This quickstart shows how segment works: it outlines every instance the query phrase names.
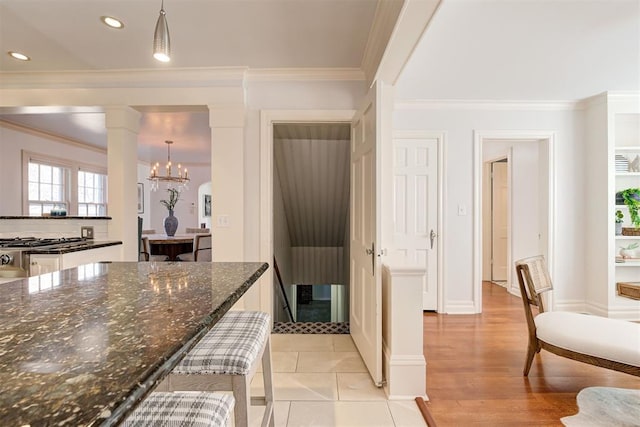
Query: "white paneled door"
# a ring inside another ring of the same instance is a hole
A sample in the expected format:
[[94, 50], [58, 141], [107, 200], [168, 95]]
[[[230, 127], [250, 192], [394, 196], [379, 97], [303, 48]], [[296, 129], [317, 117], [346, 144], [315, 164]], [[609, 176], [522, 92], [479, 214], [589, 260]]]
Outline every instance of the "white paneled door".
[[393, 239], [396, 252], [426, 269], [426, 274], [423, 280], [423, 310], [437, 310], [438, 295], [438, 150], [442, 135], [430, 136], [409, 136], [395, 135], [393, 142], [394, 227]]
[[362, 109], [357, 112], [352, 123], [351, 154], [351, 209], [350, 282], [351, 286], [350, 305], [350, 333], [375, 384], [382, 385], [382, 345], [381, 286], [380, 261], [378, 256], [380, 228], [377, 214], [380, 186], [376, 179], [377, 161], [376, 153], [380, 138], [378, 123], [380, 88], [377, 83], [370, 89]]
[[491, 176], [492, 190], [492, 257], [491, 280], [496, 281], [507, 281], [508, 237], [508, 162], [492, 162]]

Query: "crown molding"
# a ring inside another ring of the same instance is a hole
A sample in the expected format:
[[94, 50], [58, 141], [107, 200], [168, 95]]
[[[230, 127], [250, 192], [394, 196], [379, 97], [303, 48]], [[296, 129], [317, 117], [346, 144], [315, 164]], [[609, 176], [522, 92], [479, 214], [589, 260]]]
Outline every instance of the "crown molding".
[[365, 74], [361, 69], [357, 68], [262, 68], [258, 69], [249, 69], [247, 72], [247, 80], [251, 82], [292, 81], [365, 81]]
[[377, 4], [376, 9], [361, 63], [361, 69], [364, 71], [367, 81], [372, 81], [381, 61], [394, 29], [399, 16], [404, 5], [405, 1], [389, 1], [379, 0]]
[[396, 110], [499, 110], [522, 111], [567, 111], [584, 109], [584, 103], [581, 101], [537, 101], [489, 100], [439, 100], [417, 99], [415, 100], [397, 100], [394, 106]]
[[0, 72], [0, 88], [29, 88], [74, 87], [97, 88], [126, 87], [190, 87], [203, 86], [207, 87], [230, 86], [243, 86], [247, 70], [247, 67], [217, 67], [210, 68], [159, 69], [155, 70], [144, 69], [132, 70], [36, 72]]
[[76, 147], [107, 155], [107, 150], [108, 149], [94, 146], [82, 141], [39, 130], [0, 119], [0, 127], [1, 127], [28, 134], [37, 137], [48, 139], [57, 142]]

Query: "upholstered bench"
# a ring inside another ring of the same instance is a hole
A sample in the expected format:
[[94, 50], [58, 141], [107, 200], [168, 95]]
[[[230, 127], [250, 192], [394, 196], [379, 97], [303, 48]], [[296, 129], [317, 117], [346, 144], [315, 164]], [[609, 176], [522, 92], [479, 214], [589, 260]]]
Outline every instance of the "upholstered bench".
[[[544, 349], [558, 355], [586, 363], [635, 375], [640, 377], [640, 324], [626, 321], [581, 313], [555, 311], [545, 312], [542, 294], [553, 289], [552, 283], [543, 256], [537, 256], [516, 261], [516, 269], [526, 316], [529, 333], [529, 343], [523, 374], [528, 375], [535, 354]], [[539, 314], [534, 316], [530, 305], [538, 306]]]
[[180, 392], [176, 393], [166, 392], [153, 392], [123, 421], [122, 426], [129, 427], [152, 427], [163, 426], [186, 427], [221, 427], [230, 425], [231, 412], [234, 405], [234, 397], [228, 394], [201, 392]]
[[[262, 422], [263, 426], [274, 426], [273, 407], [273, 390], [271, 366], [271, 347], [270, 342], [271, 320], [269, 314], [253, 311], [229, 311], [216, 324], [187, 354], [168, 376], [167, 385], [169, 390], [233, 391], [235, 402], [234, 418], [236, 427], [245, 427], [249, 425], [249, 404], [263, 405], [266, 407]], [[262, 360], [265, 396], [251, 398], [250, 393], [250, 384], [257, 370], [260, 360]]]

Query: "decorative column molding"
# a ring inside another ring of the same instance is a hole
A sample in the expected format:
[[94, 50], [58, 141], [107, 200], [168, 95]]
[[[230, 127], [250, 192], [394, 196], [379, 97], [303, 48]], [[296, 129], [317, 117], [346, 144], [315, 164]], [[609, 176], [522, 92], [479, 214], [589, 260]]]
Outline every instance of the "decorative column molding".
[[132, 108], [127, 106], [109, 107], [105, 110], [105, 125], [107, 130], [108, 196], [108, 214], [112, 219], [109, 224], [108, 236], [110, 240], [119, 240], [123, 241], [121, 257], [123, 261], [138, 261], [137, 222], [137, 139], [141, 114]]
[[386, 381], [384, 388], [385, 392], [390, 400], [412, 400], [417, 396], [426, 397], [425, 379], [426, 375], [426, 364], [423, 353], [422, 289], [426, 273], [425, 267], [416, 265], [404, 258], [396, 260], [387, 260], [382, 269], [382, 311], [383, 333], [383, 368]]

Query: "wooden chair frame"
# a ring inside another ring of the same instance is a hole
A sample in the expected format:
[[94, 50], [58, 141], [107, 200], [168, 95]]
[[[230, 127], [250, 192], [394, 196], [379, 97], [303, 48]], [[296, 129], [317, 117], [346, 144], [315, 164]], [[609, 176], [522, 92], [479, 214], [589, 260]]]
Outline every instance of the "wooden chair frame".
[[[549, 277], [545, 261], [543, 256], [535, 256], [516, 261], [516, 270], [526, 318], [529, 336], [527, 352], [523, 375], [527, 377], [535, 355], [543, 349], [560, 356], [585, 363], [625, 373], [636, 376], [640, 376], [640, 367], [630, 365], [565, 349], [545, 342], [537, 337], [535, 321], [531, 306], [537, 306], [540, 314], [545, 312], [542, 294], [553, 290], [553, 286]], [[536, 274], [532, 274], [531, 267], [541, 270]], [[539, 274], [543, 274], [542, 280], [534, 280], [534, 276], [539, 279]], [[548, 283], [539, 283], [544, 281]]]

